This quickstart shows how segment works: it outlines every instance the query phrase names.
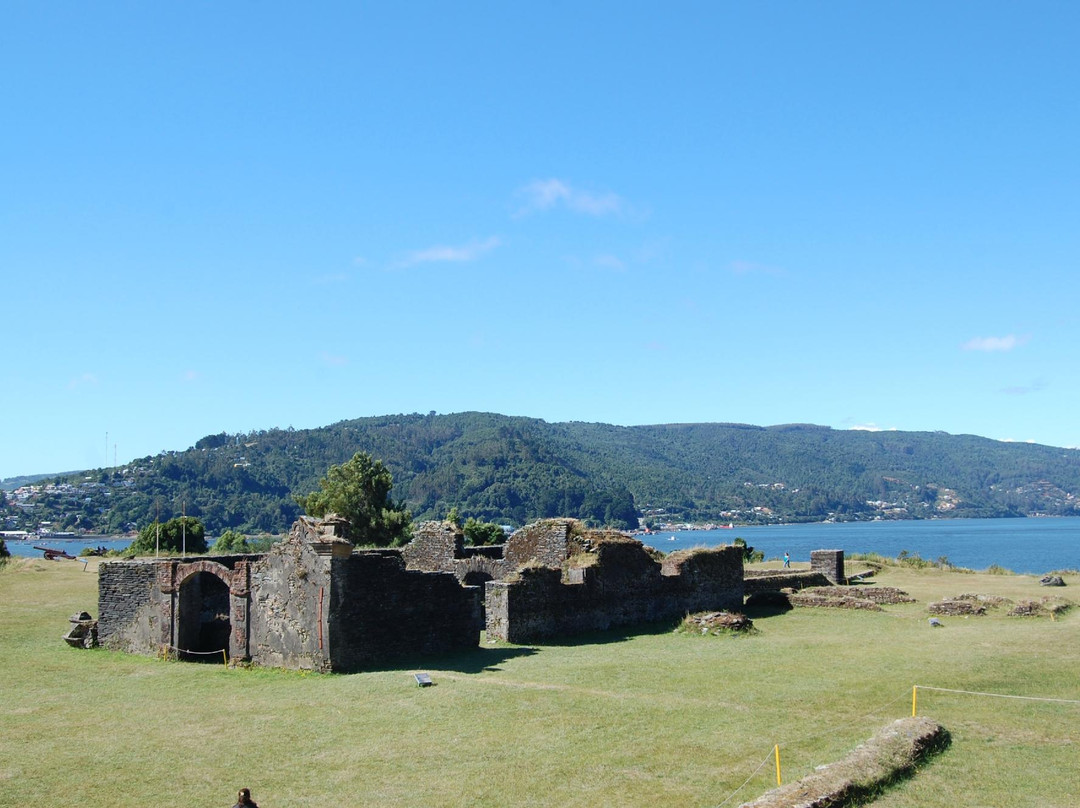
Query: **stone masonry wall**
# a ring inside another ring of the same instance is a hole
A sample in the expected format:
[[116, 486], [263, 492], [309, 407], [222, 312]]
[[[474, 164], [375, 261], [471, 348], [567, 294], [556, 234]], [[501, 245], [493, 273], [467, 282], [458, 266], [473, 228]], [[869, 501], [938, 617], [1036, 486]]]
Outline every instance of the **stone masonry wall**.
[[844, 550], [822, 549], [811, 551], [811, 569], [823, 575], [834, 585], [840, 585], [846, 583], [844, 564]]
[[479, 587], [462, 586], [453, 573], [408, 571], [400, 550], [358, 552], [345, 559], [335, 559], [332, 571], [333, 582], [328, 621], [333, 670], [347, 672], [373, 667], [391, 660], [478, 648], [481, 627]]
[[149, 653], [157, 650], [160, 644], [162, 611], [160, 592], [156, 597], [157, 566], [151, 561], [107, 561], [100, 565], [98, 575], [98, 641], [106, 647], [137, 653]]
[[432, 521], [423, 523], [414, 528], [412, 540], [401, 550], [407, 569], [420, 571], [453, 573], [462, 583], [470, 583], [473, 576], [478, 575], [484, 580], [504, 578], [514, 570], [504, 557], [505, 545], [494, 545], [477, 547], [465, 546], [463, 532], [451, 522]]
[[516, 580], [487, 583], [486, 631], [489, 637], [517, 643], [680, 617], [688, 611], [738, 609], [743, 605], [742, 556], [740, 548], [726, 547], [673, 554], [663, 565], [655, 560], [638, 541], [625, 537], [618, 541], [600, 541], [594, 548], [595, 563], [574, 566], [578, 556], [571, 558], [565, 577], [559, 569], [531, 566], [520, 569]]
[[811, 571], [794, 571], [790, 570], [779, 571], [754, 571], [745, 573], [744, 586], [745, 595], [749, 596], [758, 592], [777, 591], [784, 589], [793, 589], [797, 590], [805, 588], [830, 585], [830, 581], [821, 572]]

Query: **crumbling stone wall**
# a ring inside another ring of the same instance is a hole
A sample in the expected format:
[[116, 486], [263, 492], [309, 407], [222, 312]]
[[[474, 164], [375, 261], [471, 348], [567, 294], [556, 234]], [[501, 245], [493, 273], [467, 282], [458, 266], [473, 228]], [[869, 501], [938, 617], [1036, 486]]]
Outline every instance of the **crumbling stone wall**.
[[414, 528], [412, 540], [401, 550], [407, 569], [434, 572], [451, 572], [463, 583], [469, 584], [474, 581], [506, 578], [515, 569], [505, 557], [506, 544], [473, 547], [464, 545], [464, 535], [459, 527], [448, 521], [432, 521], [422, 523]]
[[375, 666], [390, 660], [477, 648], [482, 627], [479, 588], [461, 585], [453, 573], [431, 573], [408, 571], [400, 550], [358, 552], [334, 566], [332, 596], [329, 606], [329, 635], [333, 656], [333, 671], [354, 671]]
[[295, 523], [289, 537], [263, 556], [235, 556], [107, 562], [99, 570], [99, 638], [103, 644], [137, 653], [156, 654], [165, 646], [187, 650], [209, 612], [222, 611], [222, 588], [227, 588], [228, 655], [262, 665], [318, 670], [353, 671], [405, 655], [477, 647], [481, 625], [477, 588], [460, 586], [453, 574], [407, 571], [400, 550], [354, 553], [351, 544], [340, 537], [340, 521], [303, 518]]
[[585, 533], [580, 544], [588, 550], [569, 556], [563, 569], [533, 563], [522, 568], [512, 580], [487, 583], [486, 628], [488, 637], [517, 643], [678, 617], [689, 611], [739, 609], [743, 602], [741, 549], [730, 547], [679, 552], [661, 563], [635, 539], [617, 534], [598, 536]]
[[744, 589], [746, 597], [759, 592], [779, 591], [785, 589], [801, 590], [805, 588], [831, 585], [831, 581], [820, 572], [812, 570], [808, 571], [802, 570], [796, 571], [788, 569], [772, 571], [749, 571], [745, 572]]

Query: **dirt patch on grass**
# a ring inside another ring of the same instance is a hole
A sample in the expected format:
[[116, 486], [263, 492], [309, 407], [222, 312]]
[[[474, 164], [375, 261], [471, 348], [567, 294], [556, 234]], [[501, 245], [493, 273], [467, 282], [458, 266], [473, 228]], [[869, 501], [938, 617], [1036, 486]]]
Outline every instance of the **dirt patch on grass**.
[[773, 789], [752, 802], [745, 803], [739, 808], [839, 808], [878, 793], [891, 783], [913, 774], [918, 764], [949, 747], [950, 734], [939, 724], [926, 717], [900, 719], [885, 727], [867, 742], [858, 746], [844, 759], [818, 768], [814, 773], [796, 782]]

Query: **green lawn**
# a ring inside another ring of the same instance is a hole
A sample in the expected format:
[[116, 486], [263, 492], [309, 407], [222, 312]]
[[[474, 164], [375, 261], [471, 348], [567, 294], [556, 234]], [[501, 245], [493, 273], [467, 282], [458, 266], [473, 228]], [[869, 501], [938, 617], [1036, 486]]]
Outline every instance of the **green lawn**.
[[[772, 746], [779, 743], [785, 783], [843, 755], [891, 720], [910, 715], [912, 684], [1080, 701], [1080, 613], [1053, 620], [1010, 617], [944, 618], [945, 628], [929, 628], [926, 601], [967, 592], [1029, 598], [1078, 591], [1080, 576], [1068, 576], [1066, 589], [1047, 590], [1034, 577], [888, 569], [875, 584], [899, 586], [920, 600], [878, 613], [806, 608], [754, 619], [759, 635], [736, 638], [686, 636], [661, 626], [526, 647], [485, 643], [478, 652], [349, 676], [238, 669], [68, 648], [61, 640], [70, 614], [84, 609], [96, 615], [95, 566], [19, 559], [0, 572], [0, 807], [56, 803], [91, 806], [227, 806], [245, 784], [264, 808], [326, 805], [453, 806], [736, 806], [775, 785]], [[1080, 704], [1011, 700], [919, 690], [919, 712], [943, 723], [953, 734], [952, 748], [874, 805], [937, 808], [969, 806], [1075, 806], [1080, 804]], [[429, 670], [436, 685], [420, 690], [410, 674]]]

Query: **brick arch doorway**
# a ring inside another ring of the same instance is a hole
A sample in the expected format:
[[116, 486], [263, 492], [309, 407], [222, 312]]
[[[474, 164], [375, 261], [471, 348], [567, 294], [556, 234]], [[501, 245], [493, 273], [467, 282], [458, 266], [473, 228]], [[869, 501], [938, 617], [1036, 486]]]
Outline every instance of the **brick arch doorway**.
[[218, 663], [222, 662], [222, 652], [228, 655], [232, 632], [230, 590], [229, 584], [213, 572], [199, 570], [186, 577], [179, 585], [177, 609], [177, 652], [180, 659], [190, 661]]

